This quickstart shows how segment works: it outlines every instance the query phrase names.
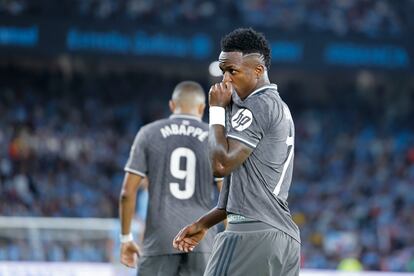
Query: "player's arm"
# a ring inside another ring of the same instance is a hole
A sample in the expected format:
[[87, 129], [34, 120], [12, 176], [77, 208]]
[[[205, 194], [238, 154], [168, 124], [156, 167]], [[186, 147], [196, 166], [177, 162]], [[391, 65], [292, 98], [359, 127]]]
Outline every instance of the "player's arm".
[[[223, 183], [223, 179], [221, 176], [220, 178], [216, 177], [214, 180], [217, 186], [218, 191], [220, 192], [222, 191]], [[227, 219], [224, 219], [223, 222], [225, 229], [227, 226]]]
[[[176, 236], [173, 241], [173, 247], [181, 251], [188, 252], [193, 250], [199, 243], [204, 237], [208, 230], [208, 229], [222, 221], [225, 220], [227, 215], [225, 210], [223, 209], [214, 208], [195, 222], [183, 228]], [[223, 178], [215, 178], [214, 180], [216, 184], [220, 193], [223, 183]]]
[[214, 208], [211, 210], [206, 214], [200, 218], [195, 222], [200, 228], [208, 229], [222, 221], [227, 217], [227, 213], [225, 209], [222, 209]]
[[215, 183], [219, 192], [221, 191], [223, 183], [223, 178], [221, 177], [215, 177], [214, 180]]
[[210, 154], [212, 165], [214, 175], [222, 177], [229, 175], [232, 171], [238, 167], [249, 157], [253, 150], [253, 149], [242, 143], [236, 140], [226, 138], [225, 132], [225, 128], [220, 125], [212, 125], [210, 129], [209, 136], [209, 140]]
[[224, 108], [229, 105], [230, 105], [233, 88], [230, 82], [226, 83], [222, 82], [212, 86], [209, 93], [210, 114], [210, 118], [209, 145], [213, 171], [215, 176], [225, 176], [230, 174], [234, 169], [238, 167], [249, 157], [253, 150], [252, 148], [236, 140], [226, 138], [226, 131], [224, 126], [225, 116]]
[[192, 251], [200, 242], [204, 237], [208, 230], [210, 228], [225, 219], [227, 215], [226, 210], [222, 209], [215, 208], [200, 218], [194, 223], [183, 228], [176, 236], [173, 241], [173, 247], [181, 251], [188, 252]]
[[137, 263], [137, 258], [139, 255], [139, 249], [136, 243], [132, 240], [131, 226], [131, 222], [135, 212], [136, 200], [137, 192], [143, 177], [142, 176], [126, 172], [125, 174], [123, 183], [119, 199], [119, 215], [121, 223], [121, 263], [127, 266], [132, 267], [136, 267]]
[[135, 213], [136, 200], [137, 192], [140, 186], [141, 182], [143, 178], [142, 176], [126, 172], [124, 178], [122, 188], [120, 193], [119, 202], [119, 215], [121, 223], [121, 231], [122, 235], [126, 235], [131, 233], [131, 222], [133, 217]]

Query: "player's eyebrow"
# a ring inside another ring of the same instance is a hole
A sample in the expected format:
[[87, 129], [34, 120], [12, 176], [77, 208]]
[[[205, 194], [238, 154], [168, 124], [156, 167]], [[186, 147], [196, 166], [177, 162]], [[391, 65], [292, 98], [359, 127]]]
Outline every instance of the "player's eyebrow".
[[219, 68], [223, 71], [227, 69], [233, 69], [237, 68], [235, 66], [231, 64], [227, 65], [223, 62], [220, 62], [219, 64]]

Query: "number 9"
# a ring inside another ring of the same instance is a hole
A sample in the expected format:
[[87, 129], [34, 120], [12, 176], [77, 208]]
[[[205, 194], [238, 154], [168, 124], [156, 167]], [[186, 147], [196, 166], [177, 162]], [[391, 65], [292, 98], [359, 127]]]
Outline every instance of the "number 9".
[[[191, 198], [194, 193], [195, 189], [195, 179], [196, 159], [196, 155], [191, 149], [183, 147], [179, 147], [174, 150], [171, 155], [170, 160], [170, 171], [173, 177], [180, 179], [185, 179], [185, 188], [181, 191], [179, 187], [179, 183], [174, 182], [170, 183], [170, 191], [172, 195], [179, 199], [183, 200]], [[180, 159], [185, 157], [186, 161], [186, 166], [184, 170], [180, 169]]]

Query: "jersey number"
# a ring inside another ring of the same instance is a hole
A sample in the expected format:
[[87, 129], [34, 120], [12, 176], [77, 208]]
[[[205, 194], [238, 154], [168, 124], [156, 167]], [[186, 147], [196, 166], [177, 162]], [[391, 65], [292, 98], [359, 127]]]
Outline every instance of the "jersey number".
[[279, 180], [273, 192], [276, 196], [280, 193], [281, 186], [285, 177], [286, 173], [293, 156], [294, 148], [294, 138], [293, 131], [294, 133], [293, 120], [291, 114], [289, 110], [285, 105], [283, 108], [286, 119], [288, 120], [291, 126], [290, 133], [286, 139], [286, 143], [288, 151], [288, 155], [286, 161], [284, 162], [282, 172]]
[[[196, 159], [196, 155], [191, 149], [183, 147], [179, 147], [174, 150], [171, 155], [170, 160], [170, 171], [172, 176], [177, 179], [184, 180], [185, 178], [185, 185], [184, 189], [180, 190], [179, 183], [173, 182], [169, 184], [170, 191], [172, 195], [179, 199], [183, 200], [188, 199], [194, 194], [195, 186], [195, 179]], [[180, 168], [180, 164], [181, 158], [185, 158], [185, 168], [183, 169]]]

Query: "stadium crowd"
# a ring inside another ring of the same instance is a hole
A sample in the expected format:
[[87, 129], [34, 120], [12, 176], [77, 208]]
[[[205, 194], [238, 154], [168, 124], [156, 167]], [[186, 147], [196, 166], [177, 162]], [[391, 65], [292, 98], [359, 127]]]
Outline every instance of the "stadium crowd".
[[340, 259], [348, 257], [358, 258], [366, 270], [405, 271], [414, 271], [414, 243], [413, 232], [414, 218], [411, 211], [414, 206], [414, 197], [411, 192], [414, 182], [414, 129], [397, 129], [391, 132], [384, 131], [381, 126], [368, 123], [361, 125], [358, 121], [362, 120], [361, 114], [350, 114], [334, 111], [309, 110], [304, 114], [298, 114], [296, 122], [297, 136], [296, 164], [290, 204], [293, 210], [296, 222], [300, 224], [303, 238], [303, 259], [305, 267], [328, 268], [337, 268]]
[[227, 0], [223, 1], [211, 0], [160, 1], [148, 0], [80, 0], [74, 1], [70, 0], [58, 1], [0, 0], [0, 15], [17, 16], [23, 15], [27, 17], [60, 18], [107, 20], [125, 21], [132, 20], [140, 23], [163, 26], [174, 26], [191, 23], [200, 26], [214, 26], [226, 28], [242, 25], [276, 29], [280, 31], [317, 32], [333, 33], [339, 35], [357, 34], [372, 37], [398, 37], [411, 32], [413, 24], [412, 14], [414, 10], [414, 2], [409, 0], [394, 1], [386, 0], [366, 0], [362, 1], [352, 0], [308, 0], [304, 1], [294, 0], [249, 0], [235, 1]]
[[[302, 240], [302, 265], [306, 268], [336, 268], [342, 259], [350, 257], [357, 258], [366, 270], [414, 271], [414, 218], [412, 214], [414, 203], [414, 131], [412, 123], [414, 96], [413, 89], [391, 96], [385, 87], [377, 87], [364, 94], [356, 86], [344, 88], [331, 86], [332, 94], [323, 102], [309, 101], [293, 88], [281, 92], [291, 107], [296, 125], [296, 152], [294, 178], [289, 199], [292, 213], [301, 230]], [[59, 72], [37, 71], [3, 68], [0, 75], [0, 215], [13, 216], [117, 217], [117, 200], [130, 145], [136, 132], [142, 124], [170, 114], [166, 108], [170, 91], [179, 80], [164, 76], [160, 82], [160, 75], [131, 73], [102, 75], [96, 74], [77, 74], [68, 79]], [[104, 254], [110, 247], [110, 241], [82, 243], [85, 250], [80, 250], [79, 242], [65, 243], [47, 240], [42, 258], [46, 260], [88, 261], [109, 261], [112, 254]], [[0, 260], [19, 260], [30, 259], [27, 241], [14, 241], [0, 236]], [[209, 84], [201, 81], [206, 89]]]

